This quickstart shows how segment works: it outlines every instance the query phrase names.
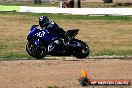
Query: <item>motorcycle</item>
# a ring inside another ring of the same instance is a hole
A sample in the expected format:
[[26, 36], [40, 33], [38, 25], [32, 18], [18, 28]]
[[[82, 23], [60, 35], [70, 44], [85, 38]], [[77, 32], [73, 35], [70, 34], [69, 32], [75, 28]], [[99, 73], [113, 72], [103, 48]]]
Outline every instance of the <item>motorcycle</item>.
[[27, 37], [28, 43], [26, 45], [26, 50], [29, 55], [37, 59], [41, 59], [45, 57], [46, 55], [57, 56], [70, 56], [72, 55], [76, 57], [77, 58], [86, 58], [89, 54], [90, 51], [88, 45], [84, 42], [80, 40], [76, 39], [75, 38], [76, 34], [77, 35], [79, 31], [79, 29], [68, 30], [66, 33], [66, 35], [68, 38], [68, 42], [66, 44], [64, 43], [65, 39], [61, 38], [60, 38], [59, 34], [53, 32], [48, 30], [48, 29], [41, 30], [36, 27], [39, 25], [33, 25], [30, 30]]

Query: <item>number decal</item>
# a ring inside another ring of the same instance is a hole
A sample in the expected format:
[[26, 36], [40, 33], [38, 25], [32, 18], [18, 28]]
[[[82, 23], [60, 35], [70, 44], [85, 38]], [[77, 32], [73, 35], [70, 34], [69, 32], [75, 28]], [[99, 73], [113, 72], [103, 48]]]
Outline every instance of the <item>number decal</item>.
[[42, 32], [38, 32], [37, 35], [38, 37], [42, 37], [46, 34], [45, 33], [43, 30]]

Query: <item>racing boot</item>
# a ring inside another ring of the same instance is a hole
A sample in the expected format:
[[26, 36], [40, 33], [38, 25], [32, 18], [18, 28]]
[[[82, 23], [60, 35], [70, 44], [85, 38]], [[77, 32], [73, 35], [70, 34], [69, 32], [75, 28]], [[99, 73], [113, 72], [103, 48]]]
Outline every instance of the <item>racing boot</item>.
[[68, 45], [70, 40], [70, 38], [65, 34], [64, 34], [61, 36], [62, 40], [62, 41], [64, 45]]
[[65, 31], [61, 28], [59, 28], [57, 32], [59, 34], [61, 38], [62, 39], [60, 39], [62, 44], [66, 45], [70, 43], [69, 42], [70, 39], [66, 33], [66, 31]]

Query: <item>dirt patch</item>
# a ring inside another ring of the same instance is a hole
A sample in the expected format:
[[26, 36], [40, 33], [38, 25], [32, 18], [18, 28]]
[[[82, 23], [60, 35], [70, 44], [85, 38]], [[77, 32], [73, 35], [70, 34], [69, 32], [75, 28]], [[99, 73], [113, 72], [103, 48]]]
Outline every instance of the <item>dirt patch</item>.
[[[78, 79], [81, 74], [82, 65], [82, 63], [85, 70], [89, 71], [91, 80], [92, 79], [132, 79], [132, 60], [109, 59], [91, 59], [87, 60], [67, 59], [64, 59], [60, 60], [24, 60], [6, 61], [0, 61], [0, 87], [3, 88], [48, 88], [48, 86], [56, 86], [60, 88], [82, 88], [79, 83], [78, 80]], [[129, 88], [132, 86], [127, 86], [125, 87]], [[108, 87], [102, 86], [104, 87], [103, 88], [110, 88]], [[99, 88], [101, 88], [103, 87], [99, 86]], [[95, 87], [91, 87], [89, 88], [93, 88]]]

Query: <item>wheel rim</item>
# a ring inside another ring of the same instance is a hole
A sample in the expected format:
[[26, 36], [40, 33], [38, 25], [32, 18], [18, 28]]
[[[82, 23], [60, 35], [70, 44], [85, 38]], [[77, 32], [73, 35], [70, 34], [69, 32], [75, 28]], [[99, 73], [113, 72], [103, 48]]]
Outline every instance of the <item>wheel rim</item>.
[[83, 47], [82, 52], [83, 54], [84, 52], [84, 54], [88, 52], [88, 47]]
[[44, 52], [46, 51], [45, 48], [41, 47], [43, 46], [39, 47], [33, 45], [29, 45], [29, 50], [34, 54], [40, 55], [44, 55], [45, 53]]

